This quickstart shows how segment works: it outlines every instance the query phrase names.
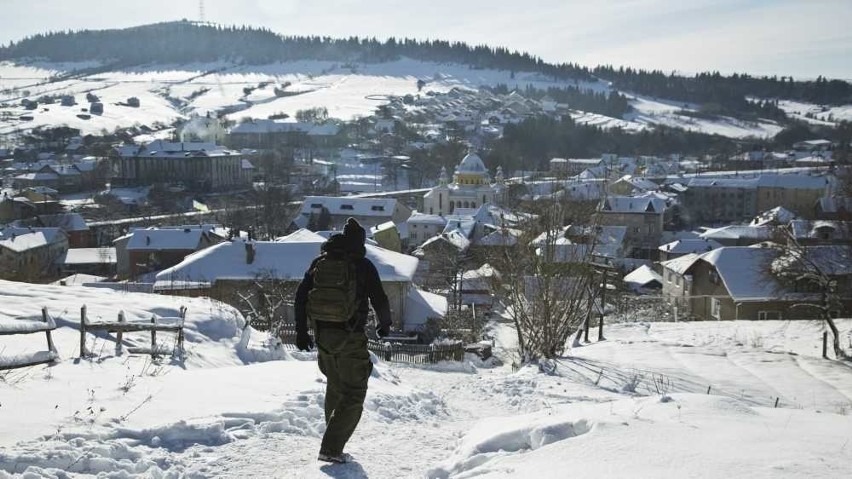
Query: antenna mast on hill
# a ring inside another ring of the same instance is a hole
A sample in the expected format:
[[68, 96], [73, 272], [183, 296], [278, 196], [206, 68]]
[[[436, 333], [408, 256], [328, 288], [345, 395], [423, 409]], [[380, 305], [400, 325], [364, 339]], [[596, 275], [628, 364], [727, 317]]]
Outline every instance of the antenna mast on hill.
[[204, 4], [204, 0], [199, 0], [199, 21], [203, 23], [205, 20]]

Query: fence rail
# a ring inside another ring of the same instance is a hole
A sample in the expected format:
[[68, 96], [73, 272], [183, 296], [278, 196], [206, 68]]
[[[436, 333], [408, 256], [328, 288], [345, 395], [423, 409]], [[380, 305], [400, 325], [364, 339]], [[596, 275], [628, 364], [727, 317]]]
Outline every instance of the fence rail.
[[[94, 331], [116, 332], [116, 354], [121, 354], [123, 345], [123, 334], [129, 332], [150, 332], [151, 348], [129, 348], [128, 352], [132, 354], [149, 354], [153, 357], [169, 352], [157, 348], [157, 332], [177, 333], [176, 347], [171, 353], [182, 356], [184, 352], [184, 327], [186, 312], [186, 307], [182, 306], [178, 317], [162, 318], [155, 316], [151, 317], [150, 323], [126, 322], [123, 310], [118, 313], [118, 320], [114, 322], [90, 322], [87, 317], [85, 304], [81, 309], [80, 334], [80, 357], [82, 358], [90, 355], [86, 347], [86, 333]], [[167, 321], [165, 324], [159, 321]]]
[[0, 370], [5, 370], [14, 369], [55, 362], [59, 357], [52, 338], [52, 331], [56, 329], [56, 325], [51, 316], [49, 316], [47, 308], [43, 306], [42, 311], [42, 321], [22, 320], [15, 320], [11, 322], [0, 323], [0, 335], [11, 335], [28, 334], [44, 332], [46, 335], [47, 351], [39, 351], [34, 353], [13, 358], [6, 361], [0, 359]]

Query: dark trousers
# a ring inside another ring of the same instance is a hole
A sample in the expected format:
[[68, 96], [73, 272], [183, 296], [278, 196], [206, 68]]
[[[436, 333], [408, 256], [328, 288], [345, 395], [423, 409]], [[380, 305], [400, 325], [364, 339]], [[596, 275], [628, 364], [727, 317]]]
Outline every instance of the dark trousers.
[[361, 417], [369, 379], [373, 368], [368, 352], [366, 335], [362, 331], [352, 332], [341, 329], [319, 328], [317, 332], [318, 361], [320, 370], [327, 378], [325, 401], [325, 411], [326, 429], [319, 452], [331, 455], [338, 455], [342, 453], [345, 445], [353, 433]]

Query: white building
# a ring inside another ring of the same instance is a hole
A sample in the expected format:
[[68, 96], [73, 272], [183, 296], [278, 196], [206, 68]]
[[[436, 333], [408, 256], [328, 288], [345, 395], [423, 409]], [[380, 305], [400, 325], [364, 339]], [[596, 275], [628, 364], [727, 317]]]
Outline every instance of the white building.
[[504, 189], [502, 167], [497, 167], [496, 182], [492, 183], [487, 170], [479, 156], [474, 153], [469, 153], [462, 160], [455, 171], [452, 183], [448, 183], [447, 171], [442, 167], [438, 185], [424, 195], [424, 214], [444, 215], [453, 213], [456, 208], [470, 208], [474, 209], [486, 203], [501, 203], [502, 196]]

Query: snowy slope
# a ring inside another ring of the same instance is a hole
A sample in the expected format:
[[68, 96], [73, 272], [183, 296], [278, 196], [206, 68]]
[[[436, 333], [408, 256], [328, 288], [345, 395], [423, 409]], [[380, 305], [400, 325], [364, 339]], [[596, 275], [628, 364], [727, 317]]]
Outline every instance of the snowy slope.
[[[541, 372], [538, 367], [487, 367], [479, 361], [413, 367], [376, 361], [361, 422], [347, 449], [357, 461], [345, 466], [321, 466], [314, 461], [322, 432], [323, 379], [311, 354], [269, 349], [262, 344], [263, 334], [242, 335], [242, 318], [227, 306], [206, 300], [111, 292], [86, 288], [1, 283], [2, 322], [38, 317], [37, 306], [47, 304], [59, 327], [57, 345], [64, 360], [52, 367], [41, 366], [0, 374], [0, 479], [27, 472], [33, 477], [346, 477], [458, 478], [481, 477], [565, 477], [566, 471], [582, 471], [583, 477], [806, 477], [843, 477], [852, 466], [852, 454], [847, 454], [852, 428], [852, 370], [847, 364], [819, 359], [820, 323], [808, 321], [681, 323], [625, 323], [606, 326], [607, 340], [577, 347]], [[144, 320], [152, 313], [171, 315], [180, 304], [189, 306], [187, 361], [153, 363], [145, 357], [114, 357], [108, 338], [91, 338], [99, 358], [75, 361], [76, 316], [83, 301], [94, 315], [110, 318], [119, 304], [132, 320]], [[509, 323], [497, 322], [490, 325], [498, 355], [510, 358], [516, 337]], [[44, 336], [36, 334], [37, 343], [21, 343], [18, 336], [0, 336], [3, 346], [44, 348]], [[852, 333], [852, 320], [839, 320], [846, 346]]]
[[[317, 107], [326, 107], [330, 116], [344, 120], [370, 115], [391, 96], [416, 95], [418, 78], [427, 82], [422, 94], [429, 92], [444, 93], [455, 87], [476, 89], [482, 86], [506, 85], [510, 88], [523, 88], [529, 85], [541, 89], [573, 86], [596, 91], [611, 91], [609, 83], [600, 81], [592, 83], [554, 80], [538, 73], [475, 69], [467, 66], [401, 59], [393, 62], [373, 64], [345, 64], [323, 61], [302, 61], [255, 66], [241, 66], [222, 62], [180, 65], [163, 65], [136, 67], [120, 71], [107, 71], [56, 80], [61, 74], [92, 67], [92, 64], [45, 64], [23, 65], [0, 62], [0, 111], [0, 133], [8, 133], [45, 125], [66, 125], [81, 129], [86, 134], [135, 125], [169, 124], [192, 114], [204, 115], [210, 112], [221, 112], [234, 121], [246, 117], [262, 118], [283, 113], [293, 117], [298, 110]], [[774, 136], [782, 127], [770, 121], [746, 122], [724, 117], [715, 120], [697, 119], [677, 113], [685, 106], [669, 101], [627, 94], [635, 111], [620, 119], [576, 110], [570, 116], [579, 123], [638, 131], [657, 124], [737, 138]], [[34, 111], [26, 111], [19, 105], [23, 98], [34, 100], [46, 95], [74, 95], [79, 105], [64, 108], [58, 104], [41, 105]], [[84, 120], [77, 117], [88, 104], [84, 99], [87, 92], [96, 93], [104, 104], [104, 113]], [[128, 97], [138, 97], [142, 106], [135, 108], [123, 105]], [[291, 96], [276, 97], [274, 88], [289, 83], [284, 90]], [[835, 116], [848, 115], [851, 107], [838, 107]], [[22, 115], [31, 115], [33, 120], [19, 120]], [[686, 105], [686, 109], [696, 109], [697, 105]], [[245, 88], [253, 90], [246, 95]]]

